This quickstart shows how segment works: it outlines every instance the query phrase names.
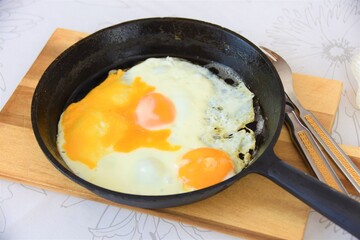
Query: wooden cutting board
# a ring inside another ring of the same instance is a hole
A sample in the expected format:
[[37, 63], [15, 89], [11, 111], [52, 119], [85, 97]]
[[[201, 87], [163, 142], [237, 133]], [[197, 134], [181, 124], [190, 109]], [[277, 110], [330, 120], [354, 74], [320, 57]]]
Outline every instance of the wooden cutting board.
[[[137, 211], [184, 222], [238, 236], [249, 238], [268, 238], [301, 239], [303, 235], [309, 211], [307, 206], [270, 181], [254, 173], [245, 177], [226, 190], [212, 197], [200, 202], [184, 206], [159, 210], [146, 210], [123, 206]], [[56, 170], [45, 157], [38, 146], [31, 128], [30, 115], [30, 108], [33, 92], [43, 72], [54, 59], [69, 46], [86, 36], [87, 34], [64, 29], [57, 29], [52, 36], [3, 109], [0, 113], [0, 177], [6, 179], [101, 202], [121, 206], [103, 199], [93, 194], [69, 180]], [[294, 74], [296, 91], [305, 108], [311, 109], [327, 129], [331, 129], [341, 94], [342, 82], [303, 75]], [[290, 141], [287, 131], [284, 127], [275, 149], [276, 154], [290, 164], [304, 171], [308, 171], [307, 167]], [[357, 148], [345, 146], [346, 151], [353, 153], [353, 160], [359, 163], [360, 154]]]

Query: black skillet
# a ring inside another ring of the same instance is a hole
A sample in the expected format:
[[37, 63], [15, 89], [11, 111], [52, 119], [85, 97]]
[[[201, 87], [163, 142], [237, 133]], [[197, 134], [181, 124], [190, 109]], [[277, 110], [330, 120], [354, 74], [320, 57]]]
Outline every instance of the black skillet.
[[[284, 112], [284, 91], [278, 75], [272, 64], [256, 46], [238, 34], [222, 27], [204, 22], [194, 20], [177, 18], [154, 18], [131, 21], [101, 30], [80, 41], [61, 54], [47, 69], [40, 80], [33, 97], [31, 113], [33, 129], [37, 140], [42, 150], [53, 165], [67, 177], [98, 195], [109, 200], [119, 203], [144, 208], [162, 208], [183, 205], [204, 199], [224, 189], [245, 175], [251, 173], [258, 173], [268, 178], [355, 236], [360, 237], [360, 204], [346, 196], [337, 192], [314, 178], [305, 174], [288, 165], [276, 157], [273, 150], [283, 124]], [[60, 156], [56, 146], [57, 125], [61, 114], [67, 105], [82, 98], [87, 92], [105, 79], [109, 70], [119, 68], [127, 68], [149, 57], [163, 57], [165, 56], [180, 57], [201, 65], [213, 62], [221, 63], [235, 70], [243, 79], [248, 88], [255, 94], [265, 120], [265, 129], [258, 138], [258, 145], [254, 155], [253, 163], [235, 176], [225, 181], [210, 187], [192, 192], [180, 194], [161, 196], [152, 196], [134, 195], [111, 191], [92, 184], [76, 176], [66, 165]]]

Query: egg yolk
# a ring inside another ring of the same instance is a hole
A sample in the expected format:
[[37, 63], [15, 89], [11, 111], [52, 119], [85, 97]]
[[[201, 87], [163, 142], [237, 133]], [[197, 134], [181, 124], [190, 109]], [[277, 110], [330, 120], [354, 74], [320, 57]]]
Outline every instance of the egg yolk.
[[224, 180], [234, 169], [233, 163], [228, 154], [223, 151], [211, 148], [202, 147], [192, 150], [186, 153], [182, 158], [182, 163], [179, 169], [179, 176], [182, 180], [186, 187], [193, 189], [199, 189], [207, 187], [218, 183]]
[[[131, 85], [127, 84], [122, 80], [123, 72], [120, 70], [115, 73], [111, 73], [105, 81], [95, 88], [79, 102], [71, 104], [63, 113], [61, 122], [63, 129], [65, 142], [63, 147], [68, 157], [73, 160], [82, 162], [91, 169], [95, 168], [99, 160], [104, 156], [114, 150], [120, 152], [129, 152], [141, 147], [156, 148], [161, 150], [172, 151], [178, 150], [180, 146], [172, 145], [167, 140], [171, 133], [171, 129], [152, 130], [147, 128], [149, 128], [170, 123], [175, 119], [175, 108], [169, 99], [159, 93], [154, 92], [155, 88], [148, 85], [139, 78], [135, 78]], [[146, 108], [150, 106], [149, 110]]]
[[174, 121], [176, 113], [175, 112], [175, 107], [171, 101], [161, 94], [152, 92], [142, 97], [138, 105], [137, 104], [136, 114], [139, 125], [145, 128], [150, 129], [161, 127]]

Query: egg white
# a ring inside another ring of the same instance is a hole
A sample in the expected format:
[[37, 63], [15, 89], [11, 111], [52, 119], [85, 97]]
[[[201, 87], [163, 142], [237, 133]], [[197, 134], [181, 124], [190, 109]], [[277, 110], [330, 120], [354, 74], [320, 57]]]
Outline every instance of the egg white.
[[253, 104], [253, 99], [254, 95], [245, 85], [242, 81], [236, 81], [237, 86], [232, 86], [224, 83], [224, 81], [219, 79], [212, 81], [214, 87], [215, 93], [210, 99], [205, 114], [206, 126], [200, 139], [207, 145], [214, 148], [220, 149], [228, 153], [235, 164], [236, 172], [240, 172], [244, 167], [248, 165], [252, 157], [252, 152], [255, 148], [255, 134], [252, 129], [249, 129], [246, 125], [254, 121], [255, 119], [255, 114]]
[[[248, 151], [255, 148], [255, 140], [254, 133], [246, 128], [247, 123], [254, 121], [254, 114], [252, 102], [253, 95], [241, 81], [237, 87], [230, 86], [207, 69], [180, 59], [168, 57], [166, 58], [150, 58], [126, 71], [124, 75], [125, 82], [129, 84], [137, 77], [141, 77], [142, 81], [156, 88], [154, 92], [159, 92], [172, 101], [176, 109], [176, 117], [174, 122], [162, 127], [171, 130], [171, 134], [168, 140], [171, 144], [182, 146], [179, 151], [164, 151], [153, 148], [140, 148], [128, 153], [112, 152], [102, 158], [94, 169], [90, 169], [80, 162], [69, 159], [62, 147], [65, 141], [60, 119], [57, 143], [61, 155], [70, 168], [80, 177], [99, 186], [116, 191], [142, 195], [164, 195], [184, 192], [190, 190], [185, 188], [177, 175], [181, 156], [190, 150], [201, 147], [212, 147], [224, 150], [229, 154], [236, 167], [236, 172], [241, 171], [251, 156]], [[245, 160], [239, 158], [239, 153], [246, 155]], [[229, 177], [236, 173], [229, 173]]]

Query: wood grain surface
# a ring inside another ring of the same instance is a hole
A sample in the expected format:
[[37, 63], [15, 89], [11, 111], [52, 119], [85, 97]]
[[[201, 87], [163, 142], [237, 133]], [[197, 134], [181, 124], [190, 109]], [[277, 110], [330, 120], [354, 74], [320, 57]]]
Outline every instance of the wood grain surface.
[[[303, 234], [310, 208], [270, 181], [254, 173], [243, 178], [224, 191], [203, 201], [185, 206], [156, 210], [147, 210], [123, 206], [134, 210], [199, 226], [246, 238], [293, 239], [301, 239]], [[45, 157], [38, 146], [31, 128], [30, 115], [30, 108], [33, 91], [42, 74], [50, 63], [63, 51], [77, 41], [83, 38], [88, 34], [64, 29], [57, 29], [51, 37], [44, 48], [3, 109], [0, 113], [0, 177], [6, 179], [76, 196], [109, 204], [120, 206], [98, 197], [65, 177], [55, 169]], [[332, 127], [341, 94], [342, 82], [309, 76], [294, 74], [294, 83], [296, 92], [304, 106], [315, 114], [329, 131]], [[290, 141], [289, 134], [284, 126], [281, 135], [275, 147], [276, 154], [285, 161], [303, 171], [309, 172], [309, 169]], [[360, 155], [357, 147], [343, 146], [346, 152], [351, 154], [352, 159], [359, 165]], [[351, 188], [345, 179], [341, 176], [344, 183], [351, 190]]]

